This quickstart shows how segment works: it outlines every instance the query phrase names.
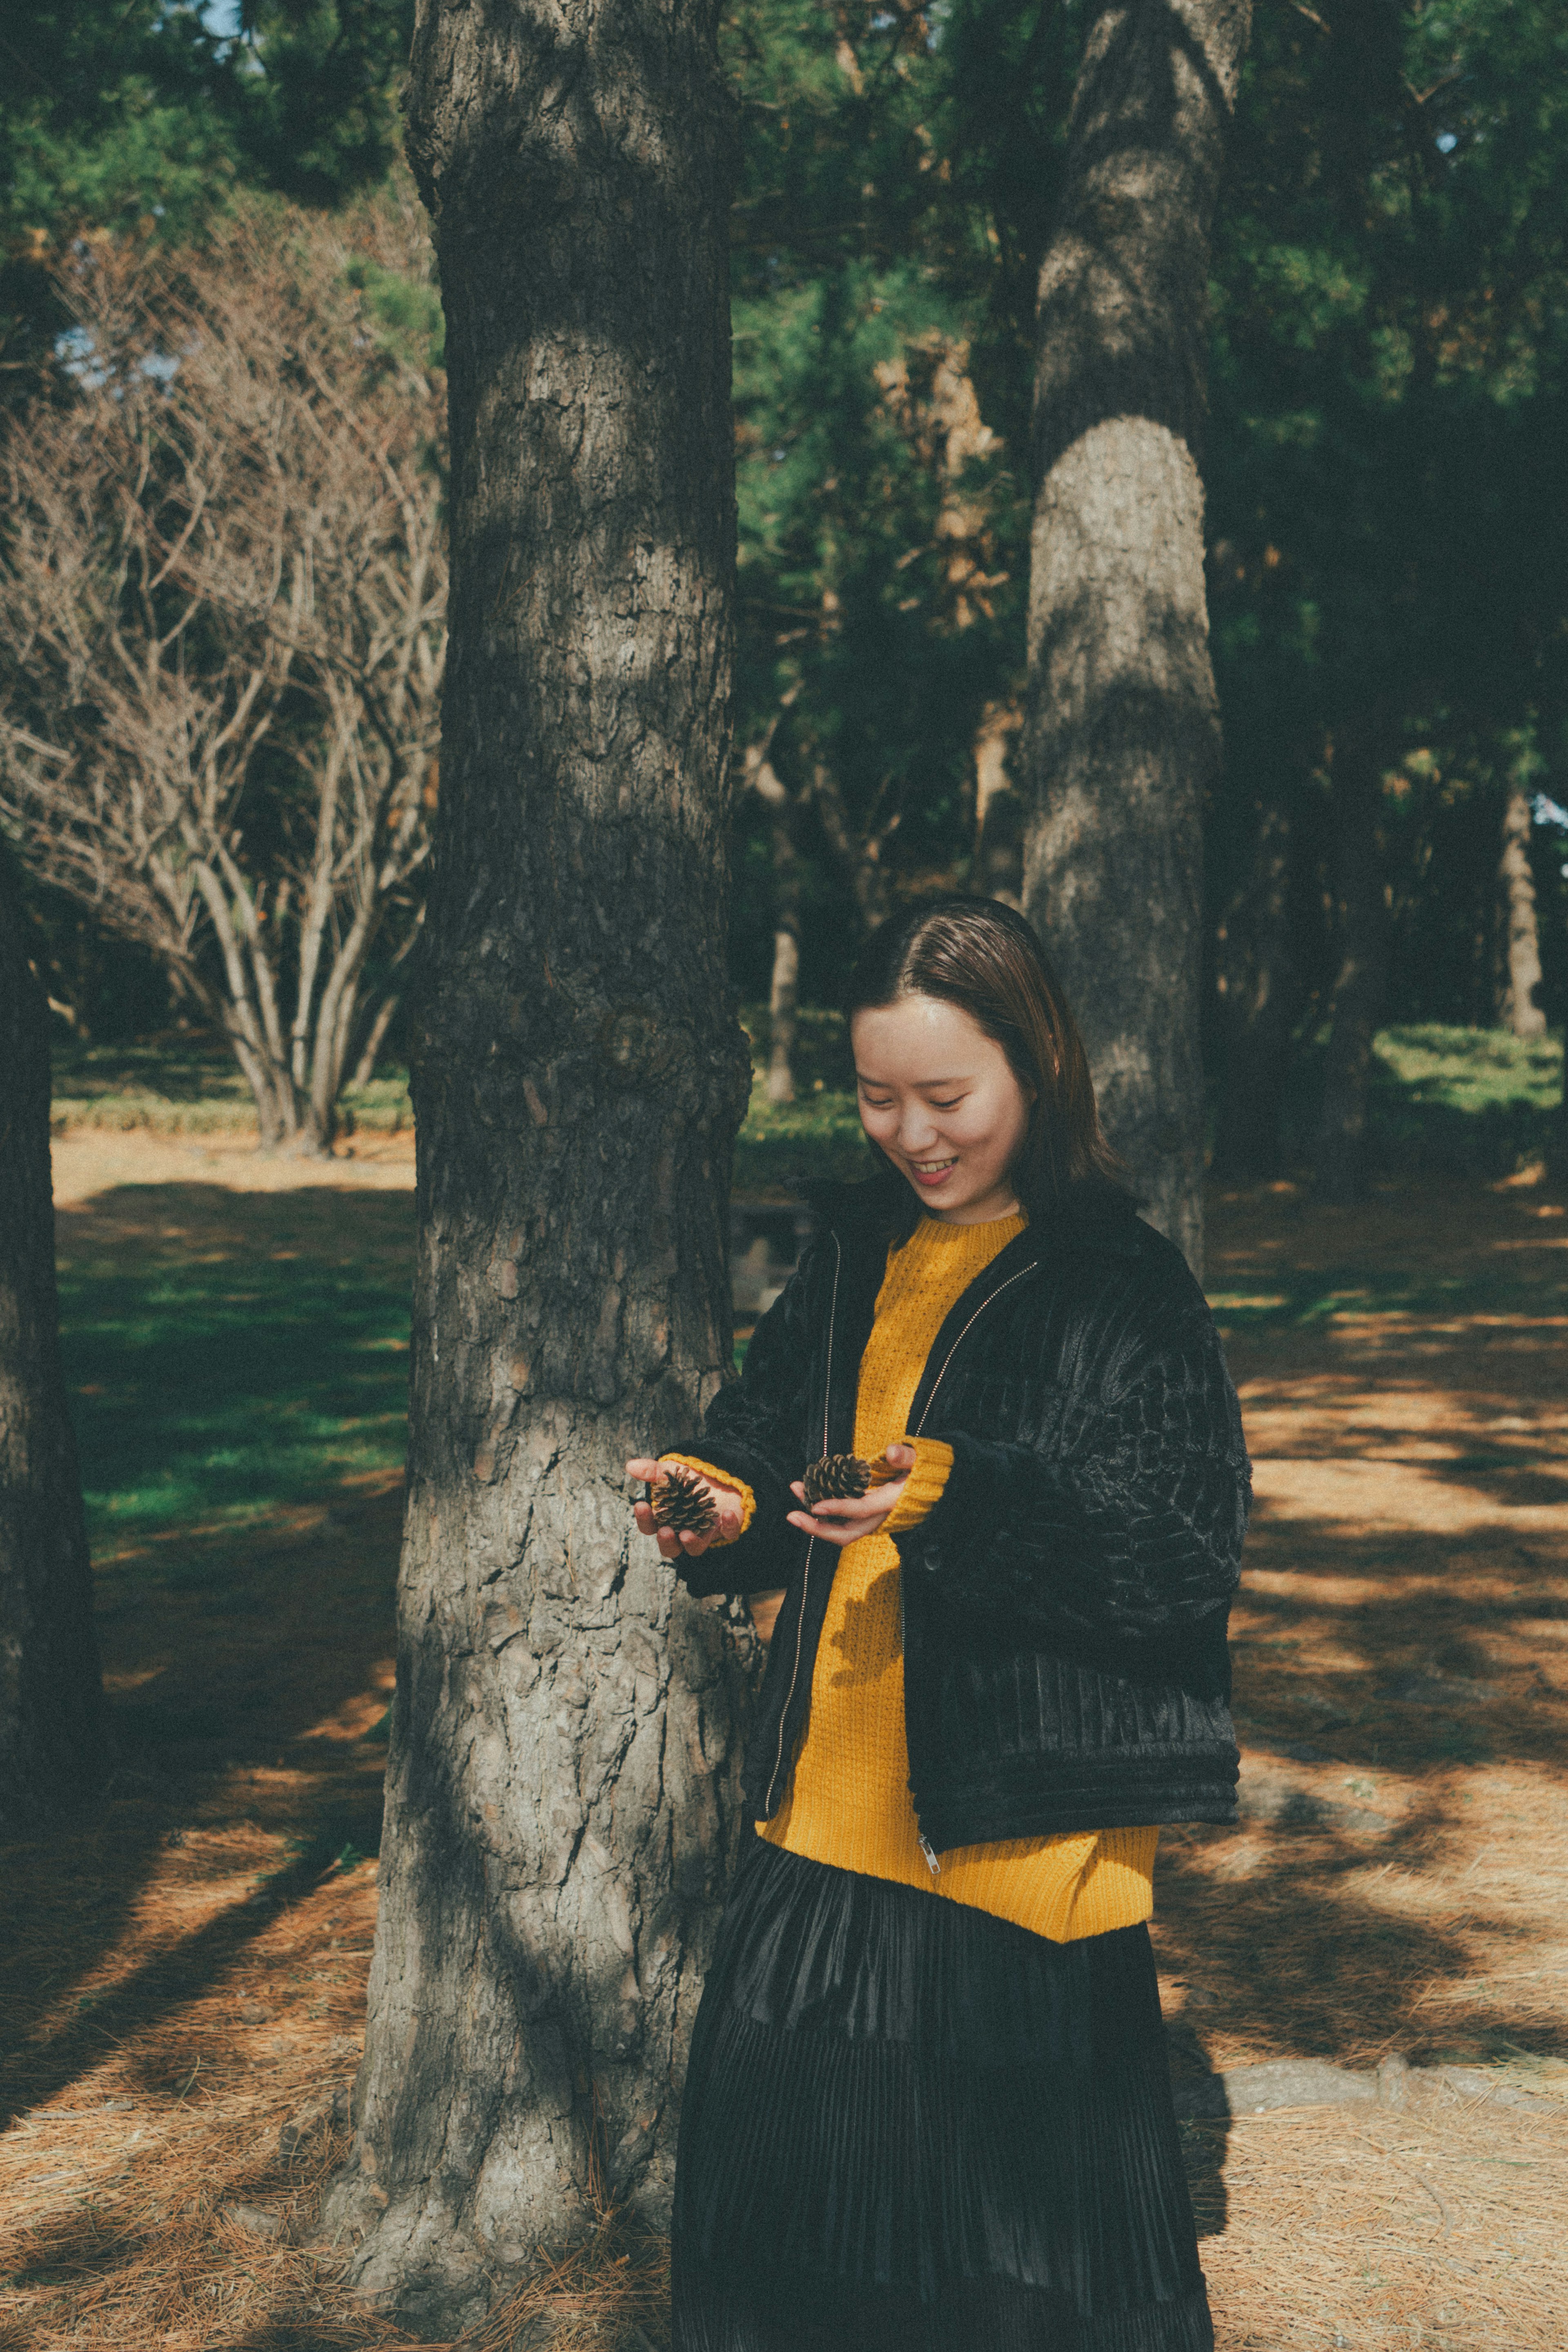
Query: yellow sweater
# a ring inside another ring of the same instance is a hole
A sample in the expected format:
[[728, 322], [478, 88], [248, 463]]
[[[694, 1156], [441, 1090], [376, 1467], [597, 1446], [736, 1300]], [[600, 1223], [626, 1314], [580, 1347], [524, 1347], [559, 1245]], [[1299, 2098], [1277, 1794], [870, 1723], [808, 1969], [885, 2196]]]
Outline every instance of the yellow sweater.
[[[898, 1555], [889, 1532], [917, 1524], [938, 1498], [952, 1458], [949, 1447], [923, 1439], [903, 1497], [883, 1528], [841, 1550], [813, 1673], [810, 1717], [795, 1754], [790, 1785], [781, 1810], [759, 1832], [787, 1851], [966, 1903], [1062, 1943], [1145, 1920], [1151, 1915], [1156, 1828], [1093, 1831], [949, 1850], [934, 1874], [922, 1851], [907, 1782]], [[868, 1460], [902, 1438], [915, 1388], [943, 1321], [964, 1290], [1025, 1224], [1018, 1215], [977, 1225], [955, 1225], [925, 1217], [904, 1246], [891, 1252], [860, 1369], [853, 1450]]]

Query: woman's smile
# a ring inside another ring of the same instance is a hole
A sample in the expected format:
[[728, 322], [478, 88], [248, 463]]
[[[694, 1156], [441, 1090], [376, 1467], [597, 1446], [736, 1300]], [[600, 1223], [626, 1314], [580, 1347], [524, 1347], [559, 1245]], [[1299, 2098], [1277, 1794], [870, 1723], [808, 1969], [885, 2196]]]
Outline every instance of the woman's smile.
[[943, 1182], [958, 1164], [957, 1155], [927, 1161], [909, 1161], [909, 1170], [915, 1181], [923, 1186], [933, 1187]]

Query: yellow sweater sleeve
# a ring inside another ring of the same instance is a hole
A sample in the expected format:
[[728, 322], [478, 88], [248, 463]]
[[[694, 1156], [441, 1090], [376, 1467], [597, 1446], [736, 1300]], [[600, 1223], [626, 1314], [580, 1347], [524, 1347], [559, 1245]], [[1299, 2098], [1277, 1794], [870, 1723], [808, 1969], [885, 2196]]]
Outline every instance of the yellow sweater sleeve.
[[954, 1461], [953, 1448], [944, 1442], [907, 1436], [901, 1442], [913, 1447], [917, 1460], [908, 1475], [902, 1496], [882, 1527], [884, 1533], [894, 1534], [915, 1528], [928, 1515], [940, 1498]]
[[676, 1453], [666, 1453], [658, 1457], [662, 1463], [674, 1463], [695, 1471], [711, 1482], [738, 1495], [741, 1504], [740, 1526], [733, 1533], [717, 1536], [709, 1544], [709, 1549], [720, 1549], [738, 1540], [748, 1529], [755, 1513], [755, 1497], [749, 1486], [733, 1475], [698, 1458]]

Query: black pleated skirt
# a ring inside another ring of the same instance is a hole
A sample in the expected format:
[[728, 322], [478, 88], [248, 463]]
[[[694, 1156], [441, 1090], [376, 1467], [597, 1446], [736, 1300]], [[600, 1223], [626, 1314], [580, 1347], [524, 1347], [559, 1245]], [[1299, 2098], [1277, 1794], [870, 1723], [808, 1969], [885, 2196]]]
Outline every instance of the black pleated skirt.
[[680, 2133], [674, 2221], [675, 2352], [1212, 2352], [1213, 2338], [1169, 2085], [1152, 1951], [1142, 1925], [1061, 1946], [959, 1904], [789, 1854], [756, 1838], [743, 1854], [695, 2023]]

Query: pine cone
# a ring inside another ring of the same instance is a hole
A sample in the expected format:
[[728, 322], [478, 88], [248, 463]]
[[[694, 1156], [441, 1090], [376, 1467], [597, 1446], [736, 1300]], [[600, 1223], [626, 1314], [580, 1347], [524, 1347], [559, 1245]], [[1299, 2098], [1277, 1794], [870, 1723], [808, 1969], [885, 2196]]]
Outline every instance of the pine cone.
[[647, 1489], [655, 1528], [679, 1533], [688, 1531], [698, 1538], [712, 1535], [718, 1518], [706, 1482], [696, 1474], [674, 1464], [662, 1470]]
[[852, 1454], [824, 1456], [806, 1468], [802, 1480], [807, 1505], [811, 1508], [823, 1500], [862, 1496], [869, 1488], [902, 1478], [907, 1474], [890, 1465], [883, 1454], [869, 1463]]

